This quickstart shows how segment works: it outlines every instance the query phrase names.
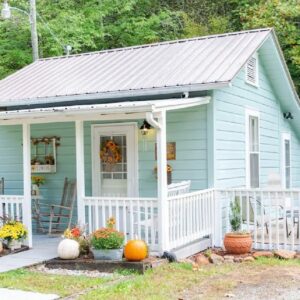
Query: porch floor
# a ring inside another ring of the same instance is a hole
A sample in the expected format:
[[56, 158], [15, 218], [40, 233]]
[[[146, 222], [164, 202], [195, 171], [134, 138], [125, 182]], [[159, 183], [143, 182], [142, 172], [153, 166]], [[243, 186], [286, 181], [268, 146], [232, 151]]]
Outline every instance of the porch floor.
[[61, 239], [60, 237], [49, 237], [46, 235], [33, 235], [33, 246], [30, 250], [10, 255], [4, 256], [0, 258], [0, 273], [25, 267], [44, 262], [44, 261], [52, 259], [57, 257], [57, 248], [58, 244]]

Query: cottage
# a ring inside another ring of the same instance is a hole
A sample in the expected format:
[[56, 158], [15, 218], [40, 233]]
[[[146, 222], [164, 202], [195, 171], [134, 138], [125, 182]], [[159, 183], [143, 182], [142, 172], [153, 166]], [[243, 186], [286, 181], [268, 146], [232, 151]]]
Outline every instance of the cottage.
[[[299, 248], [299, 210], [296, 202], [300, 199], [300, 123], [299, 100], [273, 29], [253, 30], [67, 56], [41, 59], [0, 81], [0, 176], [4, 178], [4, 191], [0, 198], [0, 213], [23, 219], [30, 232], [28, 243], [32, 247], [32, 233], [39, 229], [49, 233], [65, 229], [70, 223], [85, 223], [89, 232], [105, 225], [105, 220], [112, 215], [116, 218], [117, 226], [129, 239], [137, 235], [146, 240], [152, 252], [175, 251], [183, 256], [202, 249], [208, 245], [221, 245], [224, 232], [228, 229], [228, 199], [239, 197], [242, 205], [244, 226], [253, 231], [256, 248], [272, 248], [275, 244]], [[65, 177], [76, 182], [71, 196], [64, 193], [63, 200], [70, 202], [60, 207]], [[45, 178], [45, 184], [32, 191], [31, 176], [38, 174]], [[273, 209], [282, 206], [282, 211], [276, 210], [275, 215], [265, 212], [270, 205]], [[49, 204], [42, 210], [40, 203]], [[274, 180], [276, 187], [269, 186]]]

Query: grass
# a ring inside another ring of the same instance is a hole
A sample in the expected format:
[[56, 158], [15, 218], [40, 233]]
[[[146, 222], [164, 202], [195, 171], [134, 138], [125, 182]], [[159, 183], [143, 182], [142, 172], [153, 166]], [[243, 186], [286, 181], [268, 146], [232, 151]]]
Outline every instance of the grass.
[[144, 275], [139, 275], [132, 271], [117, 270], [114, 277], [108, 279], [98, 278], [90, 278], [82, 276], [51, 275], [23, 269], [0, 274], [0, 287], [13, 288], [29, 291], [33, 291], [45, 293], [54, 293], [63, 297], [85, 291], [87, 291], [77, 299], [83, 300], [106, 299], [116, 299], [120, 300], [125, 299], [161, 300], [166, 299], [192, 299], [194, 295], [205, 293], [205, 298], [216, 298], [235, 288], [239, 283], [241, 277], [247, 278], [258, 278], [256, 274], [264, 270], [275, 271], [280, 272], [285, 269], [290, 268], [290, 270], [300, 267], [300, 260], [280, 260], [276, 258], [264, 258], [262, 257], [254, 262], [235, 264], [210, 265], [195, 271], [189, 263], [174, 263], [161, 266], [152, 270], [148, 270]]
[[61, 296], [66, 296], [71, 295], [83, 290], [94, 287], [98, 286], [108, 280], [96, 278], [90, 278], [83, 276], [75, 276], [55, 275], [45, 274], [37, 272], [30, 271], [25, 269], [20, 269], [18, 270], [12, 271], [0, 274], [0, 287], [5, 288], [13, 288], [22, 290], [27, 291], [32, 291], [44, 293], [53, 293], [57, 294]]

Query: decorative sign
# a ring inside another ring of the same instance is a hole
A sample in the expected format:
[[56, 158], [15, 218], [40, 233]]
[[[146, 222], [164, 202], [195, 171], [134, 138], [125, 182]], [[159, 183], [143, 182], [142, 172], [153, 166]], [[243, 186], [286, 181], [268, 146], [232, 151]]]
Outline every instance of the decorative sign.
[[[176, 142], [168, 142], [167, 145], [167, 160], [176, 160]], [[155, 143], [155, 160], [157, 160], [157, 143]]]

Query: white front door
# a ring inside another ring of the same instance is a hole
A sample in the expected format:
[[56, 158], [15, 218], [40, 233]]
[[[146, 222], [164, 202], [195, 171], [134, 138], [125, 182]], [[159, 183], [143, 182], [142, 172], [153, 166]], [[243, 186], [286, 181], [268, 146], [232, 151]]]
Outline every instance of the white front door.
[[[135, 123], [128, 123], [124, 124], [92, 125], [93, 152], [92, 154], [93, 158], [92, 163], [93, 174], [92, 178], [93, 182], [93, 196], [116, 197], [134, 197], [138, 196], [137, 171], [137, 128]], [[106, 164], [100, 157], [100, 152], [108, 141], [113, 141], [118, 147], [121, 156], [119, 162], [112, 164]]]

